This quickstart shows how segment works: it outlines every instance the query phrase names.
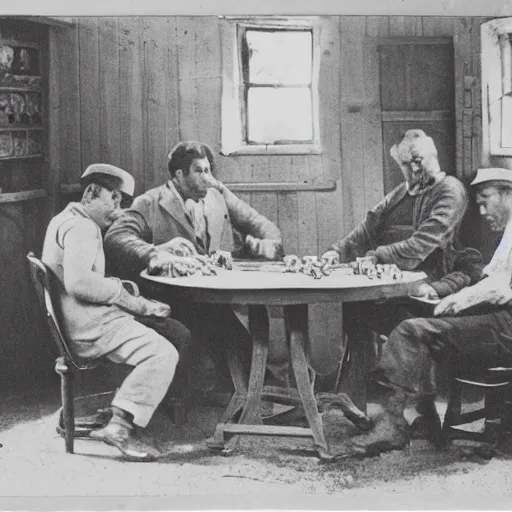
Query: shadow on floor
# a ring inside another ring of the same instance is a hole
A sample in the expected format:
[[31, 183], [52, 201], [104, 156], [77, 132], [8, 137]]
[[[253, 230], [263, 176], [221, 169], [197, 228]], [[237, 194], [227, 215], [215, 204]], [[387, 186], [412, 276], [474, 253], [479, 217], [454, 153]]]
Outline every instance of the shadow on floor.
[[[489, 462], [471, 456], [471, 445], [457, 442], [444, 451], [437, 451], [426, 441], [413, 441], [408, 449], [361, 460], [348, 459], [325, 463], [318, 460], [310, 440], [290, 438], [241, 437], [236, 451], [228, 457], [207, 448], [206, 443], [223, 411], [222, 407], [195, 403], [189, 412], [186, 424], [178, 426], [160, 411], [156, 413], [149, 426], [141, 435], [166, 455], [151, 468], [181, 466], [188, 468], [188, 476], [193, 482], [200, 470], [225, 482], [245, 481], [276, 485], [293, 485], [305, 492], [320, 492], [335, 494], [345, 489], [402, 481], [430, 475], [441, 477], [470, 472], [474, 467]], [[76, 444], [76, 456], [64, 454], [64, 442], [54, 433], [60, 404], [58, 387], [53, 385], [10, 394], [2, 401], [0, 419], [0, 442], [4, 444], [3, 450], [15, 457], [17, 443], [30, 453], [26, 467], [34, 469], [34, 457], [40, 456], [44, 461], [42, 468], [47, 464], [71, 464], [75, 478], [87, 474], [98, 465], [113, 464], [120, 460], [118, 450], [94, 441], [78, 440]], [[331, 410], [323, 415], [326, 435], [331, 449], [335, 453], [346, 451], [348, 438], [360, 432], [337, 410]], [[78, 400], [77, 413], [86, 415], [107, 404], [109, 395], [96, 395], [96, 399]], [[512, 449], [510, 439], [506, 439], [496, 460], [512, 460]], [[287, 419], [297, 427], [305, 423], [300, 414], [293, 419], [293, 414]], [[23, 462], [17, 457], [17, 471], [24, 471]], [[378, 409], [372, 404], [369, 408], [370, 415]], [[439, 403], [439, 410], [444, 412], [445, 404]], [[153, 474], [155, 468], [146, 475]], [[414, 414], [408, 411], [409, 418]]]

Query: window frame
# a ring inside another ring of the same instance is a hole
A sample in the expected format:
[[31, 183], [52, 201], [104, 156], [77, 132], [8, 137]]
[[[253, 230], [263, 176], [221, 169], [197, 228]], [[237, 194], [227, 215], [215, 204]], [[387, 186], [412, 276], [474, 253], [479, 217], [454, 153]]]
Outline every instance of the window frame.
[[[318, 17], [270, 18], [238, 18], [224, 17], [223, 24], [222, 66], [223, 70], [222, 81], [221, 126], [221, 154], [226, 156], [233, 155], [246, 155], [321, 154], [322, 150], [320, 138], [320, 109], [319, 86], [320, 64], [320, 26]], [[243, 74], [240, 48], [242, 36], [247, 29], [264, 30], [311, 30], [313, 43], [312, 52], [312, 78], [311, 82], [313, 135], [312, 142], [302, 142], [286, 144], [255, 144], [246, 142], [245, 109], [245, 104]]]
[[[482, 67], [481, 71], [482, 81], [482, 114], [484, 146], [490, 156], [512, 156], [512, 22], [512, 17], [491, 20], [481, 25], [482, 55]], [[504, 139], [506, 129], [511, 140], [507, 143]]]

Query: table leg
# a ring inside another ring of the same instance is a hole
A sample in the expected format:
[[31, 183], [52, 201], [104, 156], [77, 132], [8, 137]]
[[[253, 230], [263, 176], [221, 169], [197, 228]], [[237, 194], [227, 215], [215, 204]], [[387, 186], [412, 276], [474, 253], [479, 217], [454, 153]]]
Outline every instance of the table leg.
[[[253, 342], [252, 358], [248, 389], [244, 407], [238, 423], [254, 424], [258, 425], [262, 425], [261, 412], [261, 403], [260, 399], [263, 387], [269, 343], [269, 321], [267, 307], [258, 305], [249, 305], [249, 327]], [[223, 453], [228, 454], [236, 448], [239, 437], [235, 435], [226, 443]]]
[[[228, 344], [227, 353], [228, 364], [232, 380], [235, 390], [226, 409], [221, 418], [219, 424], [222, 425], [236, 421], [237, 417], [242, 410], [247, 399], [247, 381], [242, 362], [237, 349]], [[216, 449], [225, 449], [224, 433], [222, 428], [216, 428], [213, 437], [208, 439], [206, 443], [209, 448]]]
[[305, 352], [305, 348], [308, 341], [308, 305], [289, 305], [284, 307], [284, 315], [289, 341], [290, 352], [293, 370], [297, 386], [308, 422], [310, 427], [317, 452], [322, 459], [332, 459], [324, 434], [322, 419], [318, 411], [317, 405], [314, 394], [313, 386], [310, 380]]
[[[341, 369], [341, 373], [336, 384], [335, 393], [344, 393], [349, 396], [353, 403], [365, 414], [367, 410], [366, 384], [367, 366], [367, 354], [370, 344], [366, 337], [369, 333], [365, 331], [360, 333], [348, 328], [348, 323], [352, 319], [347, 315], [344, 309], [343, 326], [343, 330], [348, 332], [346, 343], [346, 350], [348, 351], [349, 359], [341, 364], [345, 367]], [[343, 307], [347, 309], [355, 306], [351, 304]]]

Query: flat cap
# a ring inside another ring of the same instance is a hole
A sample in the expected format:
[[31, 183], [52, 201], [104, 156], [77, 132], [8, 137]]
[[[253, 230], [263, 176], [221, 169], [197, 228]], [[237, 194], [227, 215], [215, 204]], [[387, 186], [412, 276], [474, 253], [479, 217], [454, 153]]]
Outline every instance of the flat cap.
[[505, 181], [512, 182], [512, 170], [507, 169], [503, 168], [482, 168], [478, 170], [475, 179], [471, 182], [471, 186], [477, 185], [483, 183], [493, 181]]
[[133, 197], [134, 194], [135, 184], [134, 178], [127, 172], [113, 165], [101, 163], [89, 165], [81, 177], [81, 181], [85, 182], [89, 180], [93, 181], [93, 175], [100, 175], [117, 178], [119, 181], [119, 185], [115, 187], [123, 193]]

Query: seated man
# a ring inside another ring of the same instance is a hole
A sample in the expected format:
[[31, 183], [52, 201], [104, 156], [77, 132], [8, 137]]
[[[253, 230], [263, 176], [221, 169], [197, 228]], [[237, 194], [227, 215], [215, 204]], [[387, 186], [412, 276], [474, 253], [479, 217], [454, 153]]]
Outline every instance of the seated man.
[[[136, 447], [133, 436], [134, 426], [145, 427], [165, 395], [173, 379], [178, 361], [178, 353], [175, 347], [155, 331], [139, 323], [133, 316], [167, 318], [170, 313], [169, 305], [128, 294], [119, 278], [105, 278], [105, 258], [103, 248], [102, 233], [117, 217], [122, 194], [134, 195], [134, 180], [127, 172], [107, 164], [95, 164], [88, 167], [81, 179], [85, 187], [81, 203], [71, 203], [49, 223], [45, 238], [42, 260], [55, 273], [59, 294], [58, 304], [63, 318], [63, 329], [78, 356], [90, 359], [104, 357], [116, 363], [122, 363], [134, 367], [117, 392], [111, 405], [112, 417], [105, 427], [91, 433], [91, 437], [117, 447], [127, 459], [138, 461], [154, 460], [154, 454]], [[167, 332], [171, 342], [179, 346], [187, 344], [190, 338], [190, 332], [176, 320], [167, 319]]]
[[445, 366], [450, 372], [472, 374], [490, 367], [511, 365], [512, 361], [512, 345], [497, 336], [496, 332], [510, 333], [512, 328], [512, 171], [505, 169], [480, 169], [472, 185], [476, 190], [476, 199], [481, 215], [485, 217], [493, 231], [505, 230], [502, 239], [490, 262], [484, 269], [480, 281], [445, 297], [434, 309], [434, 318], [416, 318], [403, 321], [391, 333], [382, 350], [382, 357], [374, 374], [377, 380], [390, 389], [383, 400], [385, 414], [381, 421], [376, 422], [374, 430], [355, 439], [356, 444], [383, 450], [400, 448], [408, 444], [407, 426], [403, 414], [408, 395], [417, 393], [422, 372], [435, 361]]
[[[467, 195], [462, 184], [453, 176], [449, 176], [440, 169], [436, 148], [432, 139], [421, 130], [408, 130], [400, 141], [391, 148], [390, 153], [402, 171], [405, 181], [393, 190], [367, 214], [365, 220], [354, 229], [348, 236], [333, 244], [329, 250], [323, 254], [322, 259], [346, 262], [353, 261], [359, 256], [377, 263], [395, 264], [401, 269], [423, 271], [435, 280], [444, 276], [453, 252], [456, 234], [467, 207]], [[396, 231], [407, 226], [413, 226], [409, 236], [397, 235]], [[392, 240], [397, 238], [396, 242], [381, 244], [382, 239]]]
[[[108, 260], [112, 263], [115, 274], [121, 277], [138, 280], [140, 272], [147, 267], [151, 259], [178, 248], [186, 240], [200, 254], [208, 254], [218, 250], [233, 252], [237, 249], [234, 230], [242, 233], [243, 247], [237, 247], [254, 256], [270, 259], [279, 258], [282, 251], [281, 233], [275, 225], [237, 197], [213, 177], [214, 161], [212, 152], [207, 145], [193, 141], [179, 143], [170, 151], [168, 165], [171, 179], [163, 185], [150, 190], [136, 198], [132, 206], [114, 223], [105, 236], [105, 248]], [[238, 319], [231, 307], [220, 305], [193, 305], [173, 304], [173, 316], [187, 325], [192, 332], [194, 340], [200, 340], [215, 363], [219, 376], [225, 378], [229, 375], [225, 359], [225, 343], [233, 343], [248, 369], [253, 345], [248, 332]]]
[[[348, 262], [360, 257], [377, 263], [396, 264], [400, 269], [424, 271], [433, 282], [441, 280], [440, 287], [451, 292], [468, 283], [462, 276], [446, 276], [453, 271], [462, 272], [472, 283], [478, 275], [481, 257], [476, 250], [458, 248], [457, 233], [467, 207], [467, 195], [461, 182], [455, 177], [446, 175], [440, 168], [435, 143], [421, 130], [408, 130], [399, 142], [391, 148], [390, 153], [402, 171], [405, 181], [393, 190], [367, 214], [365, 220], [343, 239], [335, 243], [321, 258], [333, 262]], [[362, 375], [352, 375], [365, 363], [365, 344], [372, 339], [372, 330], [386, 335], [403, 319], [413, 315], [408, 301], [389, 301], [385, 303], [350, 303], [343, 306], [344, 328], [352, 355], [351, 362], [342, 376], [341, 387], [348, 391], [346, 383], [352, 379], [358, 381], [361, 397], [353, 397], [359, 407], [363, 407], [365, 399]], [[432, 394], [433, 376], [425, 375], [425, 399], [419, 402], [429, 402]], [[407, 225], [413, 227], [405, 237], [404, 230]]]

